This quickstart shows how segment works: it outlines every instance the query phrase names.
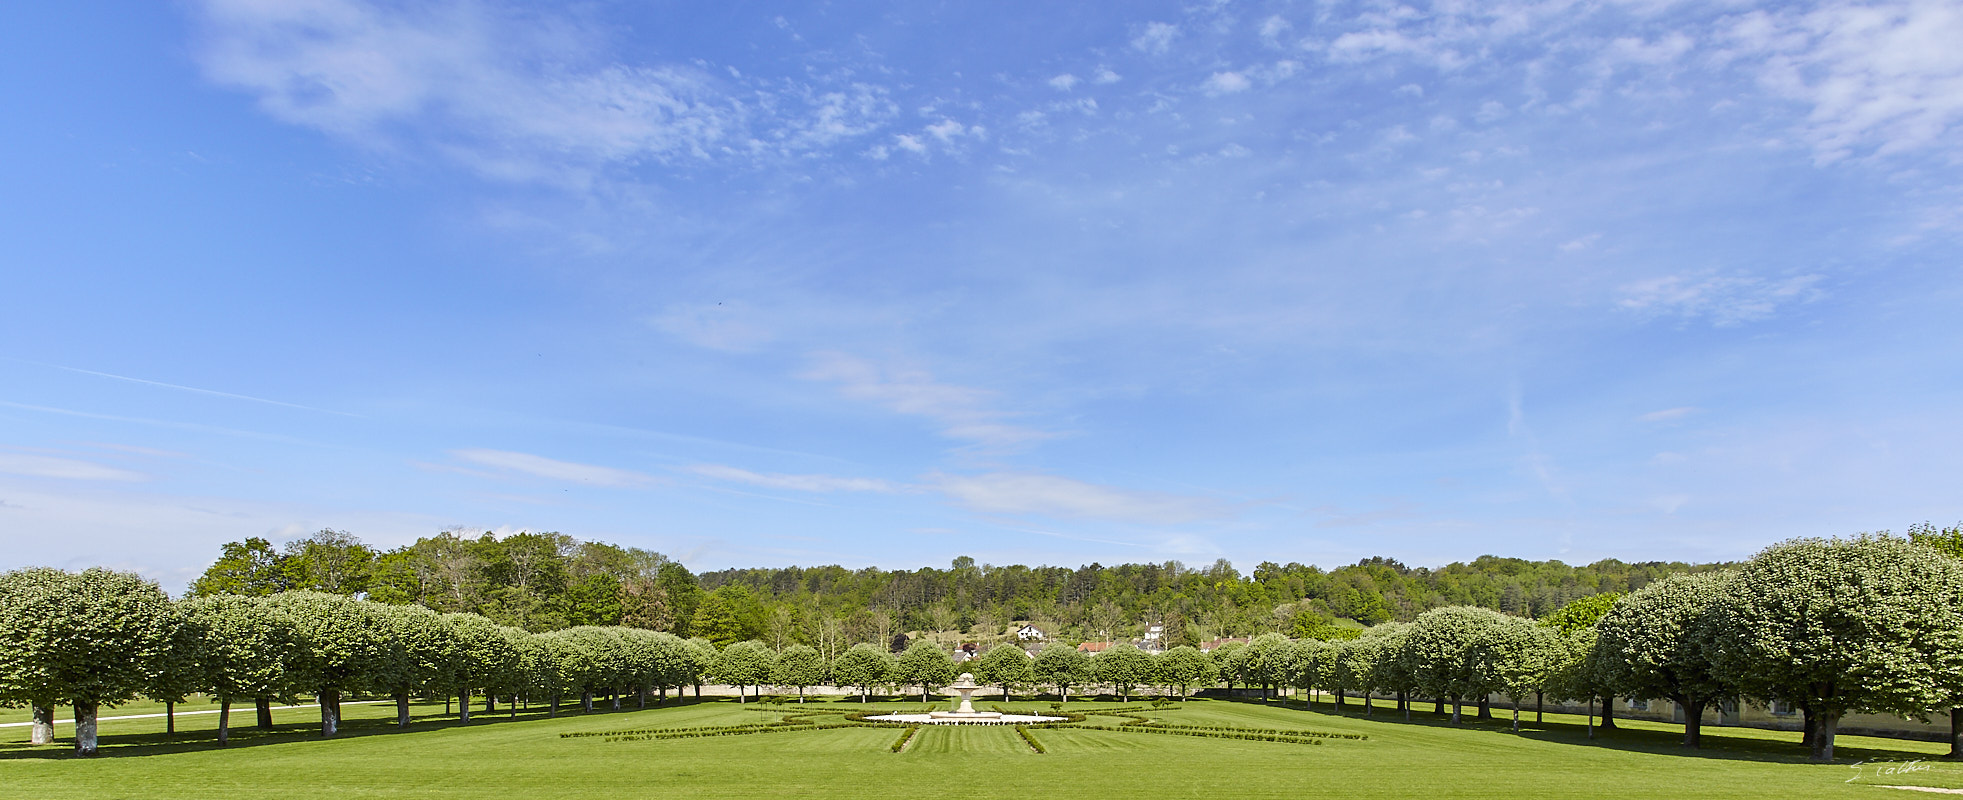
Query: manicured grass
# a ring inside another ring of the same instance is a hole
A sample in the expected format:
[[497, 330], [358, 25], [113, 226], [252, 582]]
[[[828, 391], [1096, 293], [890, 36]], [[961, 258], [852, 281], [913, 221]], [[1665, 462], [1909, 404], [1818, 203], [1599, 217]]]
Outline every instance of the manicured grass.
[[[1963, 765], [1934, 761], [1930, 770], [1883, 777], [1848, 766], [1852, 760], [1931, 758], [1945, 749], [1934, 743], [1843, 736], [1838, 765], [1807, 764], [1793, 733], [1707, 727], [1705, 751], [1682, 751], [1677, 726], [1625, 721], [1622, 729], [1591, 742], [1579, 718], [1550, 715], [1546, 724], [1511, 733], [1504, 717], [1454, 727], [1426, 712], [1409, 723], [1380, 707], [1374, 716], [1232, 701], [1198, 701], [1132, 713], [1170, 725], [1281, 729], [1364, 734], [1367, 740], [1330, 739], [1317, 746], [1099, 730], [1126, 720], [1093, 714], [1082, 726], [1034, 730], [1048, 753], [1034, 754], [1009, 727], [924, 727], [903, 754], [887, 752], [900, 730], [894, 727], [799, 730], [703, 738], [609, 742], [599, 737], [561, 738], [560, 733], [756, 724], [803, 711], [919, 710], [921, 703], [820, 702], [769, 708], [714, 700], [675, 707], [617, 712], [493, 715], [466, 727], [442, 716], [442, 704], [418, 704], [415, 731], [394, 732], [391, 705], [348, 706], [347, 734], [328, 742], [309, 735], [318, 718], [311, 708], [279, 712], [280, 729], [269, 733], [242, 726], [234, 746], [221, 750], [210, 744], [215, 715], [180, 718], [177, 739], [165, 742], [160, 719], [104, 722], [104, 757], [76, 760], [62, 747], [27, 747], [25, 728], [0, 729], [0, 798], [254, 798], [271, 796], [604, 798], [651, 796], [697, 798], [773, 796], [881, 797], [973, 789], [989, 796], [1084, 791], [1159, 797], [1546, 797], [1766, 798], [1888, 796], [1887, 791], [1846, 781], [1963, 787]], [[1010, 702], [1009, 710], [1048, 711], [1047, 703]], [[1070, 710], [1144, 705], [1072, 702]], [[249, 705], [234, 721], [251, 722]]]

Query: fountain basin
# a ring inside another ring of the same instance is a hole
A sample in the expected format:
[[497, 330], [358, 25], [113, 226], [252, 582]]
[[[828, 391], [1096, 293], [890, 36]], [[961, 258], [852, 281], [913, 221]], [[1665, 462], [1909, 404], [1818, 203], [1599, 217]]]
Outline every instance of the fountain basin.
[[1067, 721], [1067, 717], [1029, 714], [1009, 714], [997, 712], [977, 712], [965, 713], [943, 711], [924, 713], [901, 713], [867, 716], [863, 718], [869, 721], [905, 723], [911, 724], [968, 725], [1012, 725]]

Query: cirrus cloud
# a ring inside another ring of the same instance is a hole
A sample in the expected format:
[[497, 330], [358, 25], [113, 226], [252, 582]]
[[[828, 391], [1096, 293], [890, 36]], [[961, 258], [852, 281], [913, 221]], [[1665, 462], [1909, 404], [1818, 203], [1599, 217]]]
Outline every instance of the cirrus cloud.
[[1066, 518], [1086, 518], [1145, 524], [1179, 524], [1223, 517], [1228, 511], [1218, 503], [1204, 498], [1124, 490], [1051, 475], [1021, 472], [998, 472], [971, 476], [941, 475], [931, 477], [933, 487], [964, 507], [980, 512], [1016, 515], [1027, 514]]

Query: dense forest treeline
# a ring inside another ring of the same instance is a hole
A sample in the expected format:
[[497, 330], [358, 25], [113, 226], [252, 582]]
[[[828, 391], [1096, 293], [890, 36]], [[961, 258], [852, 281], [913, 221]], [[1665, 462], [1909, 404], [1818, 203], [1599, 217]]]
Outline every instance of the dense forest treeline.
[[900, 633], [956, 633], [983, 644], [1006, 637], [1013, 622], [1028, 621], [1061, 641], [1130, 639], [1149, 625], [1163, 625], [1168, 646], [1272, 632], [1326, 639], [1363, 626], [1413, 619], [1431, 608], [1474, 605], [1537, 620], [1581, 597], [1636, 590], [1672, 574], [1717, 570], [1727, 565], [1605, 560], [1582, 566], [1490, 556], [1430, 569], [1379, 556], [1327, 570], [1309, 564], [1264, 562], [1245, 575], [1224, 559], [1200, 568], [1171, 562], [1070, 567], [978, 564], [964, 556], [947, 567], [894, 570], [832, 566], [734, 569], [695, 574], [661, 553], [577, 539], [560, 533], [470, 534], [450, 530], [393, 550], [377, 551], [346, 532], [326, 530], [278, 548], [258, 537], [225, 545], [219, 559], [191, 586], [191, 595], [262, 594], [305, 589], [478, 615], [534, 632], [583, 625], [625, 625], [725, 643], [757, 638], [778, 647], [798, 642], [834, 651], [856, 642], [887, 643]]

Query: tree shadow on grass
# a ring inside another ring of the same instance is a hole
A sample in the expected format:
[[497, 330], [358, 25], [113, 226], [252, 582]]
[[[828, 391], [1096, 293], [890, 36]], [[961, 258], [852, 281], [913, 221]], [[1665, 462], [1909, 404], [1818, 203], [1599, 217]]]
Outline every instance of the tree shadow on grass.
[[[1808, 750], [1796, 740], [1773, 739], [1741, 733], [1748, 730], [1763, 734], [1765, 730], [1706, 725], [1700, 733], [1701, 748], [1683, 747], [1681, 730], [1657, 729], [1624, 725], [1611, 729], [1596, 728], [1591, 739], [1586, 723], [1553, 721], [1533, 723], [1524, 714], [1519, 732], [1513, 731], [1509, 711], [1495, 707], [1492, 718], [1479, 719], [1468, 706], [1459, 725], [1452, 724], [1449, 710], [1443, 713], [1414, 708], [1409, 722], [1394, 706], [1380, 707], [1366, 717], [1359, 706], [1347, 706], [1340, 711], [1322, 703], [1305, 708], [1300, 702], [1282, 703], [1232, 697], [1232, 702], [1391, 725], [1483, 732], [1584, 747], [1601, 747], [1625, 751], [1708, 759], [1792, 763], [1813, 763]], [[1873, 737], [1863, 737], [1857, 745], [1853, 739], [1839, 738], [1835, 745], [1835, 763], [1866, 761], [1931, 759], [1940, 757], [1925, 751], [1877, 746]]]
[[[232, 727], [229, 742], [222, 747], [216, 742], [216, 729], [183, 730], [170, 737], [161, 732], [124, 734], [104, 733], [98, 736], [99, 753], [92, 758], [135, 758], [195, 752], [219, 751], [322, 740], [318, 721], [280, 723], [268, 729], [250, 725]], [[638, 708], [626, 702], [617, 712], [596, 701], [593, 712], [585, 712], [576, 705], [560, 707], [557, 717], [550, 716], [545, 706], [533, 706], [514, 715], [507, 711], [474, 712], [470, 723], [462, 722], [454, 712], [417, 714], [407, 728], [397, 726], [393, 717], [344, 720], [334, 740], [424, 732], [553, 719], [572, 719], [620, 716], [639, 711], [675, 708], [717, 701], [707, 698], [700, 700], [690, 699]], [[72, 729], [67, 736], [58, 736], [54, 744], [34, 745], [21, 742], [0, 743], [0, 762], [15, 761], [84, 760], [74, 753]], [[245, 714], [249, 719], [253, 709], [245, 707]]]

